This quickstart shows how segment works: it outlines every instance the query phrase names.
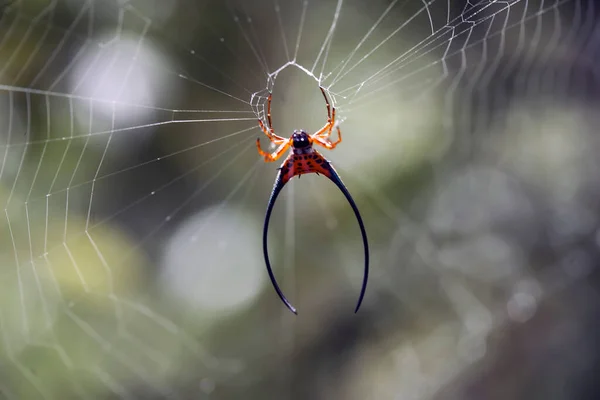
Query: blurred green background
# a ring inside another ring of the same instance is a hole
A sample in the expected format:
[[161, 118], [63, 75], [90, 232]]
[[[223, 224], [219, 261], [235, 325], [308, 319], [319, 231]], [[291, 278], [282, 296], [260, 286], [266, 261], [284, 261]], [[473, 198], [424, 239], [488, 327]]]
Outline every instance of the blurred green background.
[[[552, 1], [439, 1], [143, 0], [17, 0], [6, 4], [0, 22], [0, 237], [0, 397], [10, 399], [130, 398], [135, 399], [588, 399], [597, 398], [598, 349], [598, 195], [598, 29], [592, 0]], [[268, 279], [262, 253], [262, 226], [266, 204], [280, 162], [264, 163], [255, 150], [256, 137], [269, 146], [256, 121], [265, 118], [266, 96], [273, 91], [273, 129], [284, 138], [300, 127], [312, 133], [326, 124], [327, 113], [318, 85], [326, 87], [337, 113], [344, 140], [334, 151], [322, 151], [339, 172], [362, 212], [371, 246], [371, 274], [362, 310], [353, 313], [363, 274], [362, 245], [357, 223], [342, 194], [325, 178], [311, 175], [292, 180], [283, 190], [271, 220], [269, 248], [278, 281], [300, 314], [294, 317], [279, 300]]]

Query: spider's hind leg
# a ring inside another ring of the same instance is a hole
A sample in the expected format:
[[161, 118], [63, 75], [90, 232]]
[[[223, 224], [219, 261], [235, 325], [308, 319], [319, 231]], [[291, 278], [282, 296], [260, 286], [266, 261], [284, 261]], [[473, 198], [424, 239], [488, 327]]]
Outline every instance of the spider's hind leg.
[[331, 108], [329, 101], [326, 95], [325, 90], [321, 85], [320, 87], [319, 87], [325, 100], [327, 108], [328, 118], [328, 122], [331, 122], [332, 119]]
[[[323, 87], [319, 87], [322, 93], [326, 103], [327, 108], [328, 120], [326, 125], [318, 131], [311, 136], [325, 147], [329, 148], [333, 148], [341, 142], [341, 133], [339, 127], [336, 126], [336, 109], [330, 105], [328, 98]], [[336, 128], [338, 134], [338, 138], [336, 142], [332, 142], [328, 139], [330, 136], [334, 128]], [[333, 147], [329, 147], [323, 144], [323, 141], [320, 141], [316, 138], [320, 138], [329, 143], [333, 145]]]

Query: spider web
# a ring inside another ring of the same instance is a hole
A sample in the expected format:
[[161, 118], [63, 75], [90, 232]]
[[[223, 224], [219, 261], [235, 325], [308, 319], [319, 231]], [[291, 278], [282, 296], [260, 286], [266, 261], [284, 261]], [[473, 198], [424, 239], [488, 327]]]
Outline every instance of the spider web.
[[[528, 333], [540, 329], [540, 317], [553, 329], [568, 326], [576, 333], [560, 336], [565, 347], [584, 337], [585, 305], [597, 297], [586, 284], [595, 264], [598, 184], [594, 133], [597, 37], [593, 0], [441, 1], [287, 1], [160, 1], [24, 0], [5, 4], [0, 22], [0, 243], [3, 288], [0, 303], [1, 392], [4, 398], [236, 398], [243, 397], [364, 398], [465, 398], [476, 366], [500, 363], [499, 349], [515, 350], [499, 334], [526, 325]], [[266, 120], [266, 98], [272, 92], [274, 130], [284, 137], [298, 127], [314, 132], [326, 122], [326, 110], [318, 86], [324, 86], [335, 107], [344, 142], [327, 156], [336, 166], [362, 211], [371, 243], [372, 271], [362, 311], [352, 314], [362, 275], [360, 236], [347, 203], [331, 184], [311, 175], [288, 184], [273, 215], [270, 246], [279, 281], [301, 315], [292, 317], [277, 300], [264, 271], [261, 236], [264, 209], [278, 164], [264, 164], [254, 149], [257, 136], [265, 149], [270, 145], [255, 121]], [[560, 382], [572, 382], [592, 358], [580, 347], [578, 362], [566, 363], [571, 374]], [[584, 311], [567, 315], [570, 306]], [[480, 390], [494, 390], [494, 381]]]

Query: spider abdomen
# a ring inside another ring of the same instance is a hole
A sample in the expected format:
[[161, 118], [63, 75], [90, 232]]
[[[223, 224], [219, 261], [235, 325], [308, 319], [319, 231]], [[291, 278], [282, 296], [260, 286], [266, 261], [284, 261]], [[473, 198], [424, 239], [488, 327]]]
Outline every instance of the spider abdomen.
[[331, 175], [331, 168], [327, 160], [315, 150], [304, 154], [297, 154], [295, 150], [286, 159], [280, 167], [280, 172], [283, 185], [284, 184], [297, 175], [313, 173], [321, 174], [330, 177]]

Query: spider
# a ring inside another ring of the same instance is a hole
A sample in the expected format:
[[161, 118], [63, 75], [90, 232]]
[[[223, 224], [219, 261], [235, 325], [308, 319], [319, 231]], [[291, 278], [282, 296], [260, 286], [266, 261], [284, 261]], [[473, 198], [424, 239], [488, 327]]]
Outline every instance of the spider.
[[[272, 126], [271, 115], [271, 107], [272, 93], [268, 97], [267, 114], [268, 130], [260, 118], [258, 122], [261, 129], [271, 142], [278, 146], [271, 154], [262, 150], [259, 137], [257, 140], [257, 146], [259, 154], [264, 157], [265, 162], [272, 162], [278, 160], [291, 146], [291, 151], [278, 170], [274, 185], [268, 202], [263, 229], [263, 251], [268, 274], [277, 293], [288, 309], [297, 315], [297, 311], [286, 298], [277, 283], [272, 270], [268, 253], [267, 240], [269, 223], [272, 211], [277, 198], [286, 183], [290, 181], [294, 176], [311, 173], [322, 174], [331, 180], [341, 191], [349, 203], [357, 219], [362, 236], [364, 251], [364, 273], [362, 286], [359, 298], [355, 309], [355, 313], [359, 310], [366, 290], [369, 268], [369, 253], [367, 237], [362, 218], [354, 201], [338, 174], [328, 160], [312, 147], [316, 144], [331, 150], [335, 148], [342, 140], [340, 129], [335, 123], [336, 110], [330, 104], [324, 89], [320, 88], [326, 103], [328, 118], [327, 124], [314, 134], [310, 135], [303, 130], [295, 130], [289, 139], [276, 135]], [[329, 138], [335, 127], [338, 137], [333, 143]]]

